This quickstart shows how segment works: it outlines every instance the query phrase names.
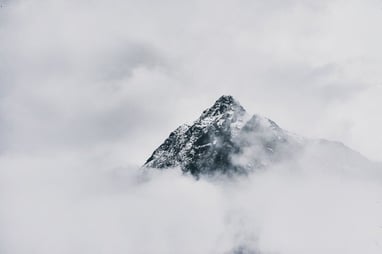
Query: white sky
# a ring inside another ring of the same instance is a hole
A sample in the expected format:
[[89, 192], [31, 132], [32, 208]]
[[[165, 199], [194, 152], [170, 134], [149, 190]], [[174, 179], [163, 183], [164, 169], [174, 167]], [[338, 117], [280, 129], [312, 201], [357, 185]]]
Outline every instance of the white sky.
[[251, 113], [257, 113], [271, 118], [284, 128], [301, 135], [337, 140], [373, 159], [381, 160], [382, 140], [380, 133], [382, 122], [380, 116], [382, 89], [382, 54], [381, 47], [382, 1], [369, 0], [299, 1], [295, 0], [185, 1], [128, 1], [124, 0], [102, 1], [21, 0], [7, 2], [0, 12], [0, 145], [2, 154], [84, 152], [98, 156], [108, 154], [114, 165], [141, 164], [172, 130], [182, 123], [192, 121], [222, 94], [231, 94]]

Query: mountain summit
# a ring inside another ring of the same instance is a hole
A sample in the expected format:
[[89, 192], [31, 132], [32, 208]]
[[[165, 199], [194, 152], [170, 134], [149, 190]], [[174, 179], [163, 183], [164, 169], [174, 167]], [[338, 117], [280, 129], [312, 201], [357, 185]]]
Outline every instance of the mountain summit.
[[257, 168], [262, 168], [271, 162], [280, 160], [287, 155], [293, 150], [298, 149], [301, 145], [302, 139], [295, 136], [280, 128], [276, 123], [269, 119], [257, 115], [249, 116], [244, 108], [231, 96], [224, 95], [219, 98], [211, 107], [203, 111], [200, 117], [191, 125], [182, 125], [172, 132], [169, 136], [153, 153], [144, 165], [145, 167], [158, 168], [180, 167], [185, 172], [189, 172], [193, 175], [221, 173], [225, 174], [240, 173], [246, 173]]

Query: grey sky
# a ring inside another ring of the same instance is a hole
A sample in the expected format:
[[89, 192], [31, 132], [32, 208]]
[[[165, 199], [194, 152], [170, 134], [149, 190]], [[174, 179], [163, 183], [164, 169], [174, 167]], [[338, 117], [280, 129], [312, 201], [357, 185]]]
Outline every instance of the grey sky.
[[3, 153], [58, 152], [76, 149], [90, 151], [96, 147], [110, 154], [119, 154], [114, 159], [123, 165], [127, 163], [141, 164], [157, 145], [178, 125], [193, 120], [221, 94], [232, 94], [249, 112], [262, 114], [276, 121], [280, 126], [302, 135], [338, 140], [374, 159], [382, 159], [380, 154], [382, 141], [379, 133], [382, 123], [379, 117], [382, 93], [380, 67], [382, 62], [380, 25], [382, 21], [382, 2], [373, 0], [329, 1], [248, 1], [145, 1], [56, 1], [43, 0], [37, 1], [10, 1], [0, 12], [0, 76], [1, 88], [0, 122], [1, 149]]

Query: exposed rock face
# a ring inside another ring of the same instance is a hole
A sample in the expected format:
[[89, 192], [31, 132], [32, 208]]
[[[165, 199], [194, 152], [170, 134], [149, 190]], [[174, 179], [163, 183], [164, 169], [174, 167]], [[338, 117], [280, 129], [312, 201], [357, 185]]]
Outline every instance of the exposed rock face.
[[185, 125], [180, 126], [174, 131], [170, 135], [154, 152], [145, 164], [145, 167], [160, 168], [174, 167], [178, 166], [185, 172], [189, 172], [196, 176], [203, 174], [213, 174], [217, 172], [226, 174], [237, 173], [246, 173], [257, 168], [261, 168], [265, 166], [270, 162], [279, 160], [291, 151], [298, 148], [304, 142], [303, 139], [294, 136], [283, 130], [274, 122], [266, 118], [256, 115], [249, 117], [244, 108], [231, 96], [221, 96], [211, 108], [205, 110], [202, 114], [191, 126]]

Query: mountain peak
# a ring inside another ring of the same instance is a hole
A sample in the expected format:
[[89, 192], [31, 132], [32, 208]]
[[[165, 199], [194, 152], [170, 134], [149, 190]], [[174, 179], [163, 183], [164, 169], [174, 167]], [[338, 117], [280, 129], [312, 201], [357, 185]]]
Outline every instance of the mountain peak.
[[[290, 162], [294, 165], [298, 155], [303, 152], [314, 161], [327, 163], [327, 158], [337, 163], [338, 156], [345, 159], [343, 168], [347, 167], [347, 157], [354, 157], [363, 166], [366, 159], [348, 148], [333, 142], [318, 142], [301, 137], [284, 130], [268, 118], [257, 115], [249, 116], [244, 109], [232, 96], [223, 95], [211, 107], [205, 110], [199, 118], [190, 125], [182, 125], [172, 132], [168, 137], [152, 154], [145, 163], [144, 167], [161, 169], [175, 167], [179, 167], [184, 173], [189, 173], [198, 178], [202, 175], [224, 174], [229, 176], [236, 174], [247, 174], [255, 170], [268, 168], [283, 161]], [[329, 158], [326, 151], [330, 147]], [[333, 148], [338, 152], [332, 154]]]
[[233, 97], [234, 96], [228, 95], [223, 95], [215, 102], [218, 102], [230, 104], [237, 102]]
[[242, 115], [246, 112], [244, 108], [240, 105], [240, 103], [231, 96], [229, 95], [223, 95], [217, 100], [215, 102], [212, 107], [208, 108], [209, 109], [204, 110], [200, 118], [213, 117], [224, 115], [231, 115], [238, 114]]
[[222, 95], [222, 96], [218, 98], [213, 106], [214, 107], [220, 106], [233, 107], [242, 107], [239, 102], [230, 95]]
[[[260, 167], [266, 164], [266, 160], [274, 158], [273, 151], [276, 151], [288, 138], [286, 133], [270, 120], [255, 116], [250, 119], [244, 108], [231, 95], [223, 95], [209, 108], [203, 111], [200, 117], [189, 126], [185, 125], [181, 126], [171, 133], [169, 137], [154, 151], [150, 158], [146, 161], [145, 166], [155, 168], [165, 168], [178, 166], [185, 172], [189, 172], [193, 175], [220, 173], [244, 172], [254, 167]], [[253, 151], [256, 151], [256, 156], [247, 160], [237, 160], [238, 157], [242, 158]], [[264, 155], [259, 158], [260, 150], [264, 151]]]

